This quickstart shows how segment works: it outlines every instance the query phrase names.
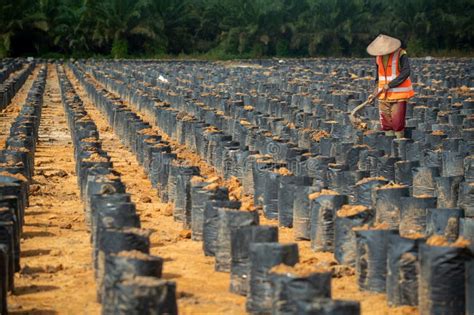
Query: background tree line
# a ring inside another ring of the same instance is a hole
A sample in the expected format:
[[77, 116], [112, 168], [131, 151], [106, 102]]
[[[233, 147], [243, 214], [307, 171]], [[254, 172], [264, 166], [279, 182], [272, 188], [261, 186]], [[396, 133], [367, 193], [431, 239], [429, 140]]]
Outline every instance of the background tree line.
[[157, 57], [169, 55], [202, 55], [209, 58], [236, 58], [272, 56], [292, 57], [335, 56], [365, 56], [365, 46], [380, 32], [397, 36], [406, 42], [411, 54], [472, 54], [474, 46], [474, 0], [240, 0], [0, 0], [0, 56], [38, 55], [43, 56], [66, 56]]

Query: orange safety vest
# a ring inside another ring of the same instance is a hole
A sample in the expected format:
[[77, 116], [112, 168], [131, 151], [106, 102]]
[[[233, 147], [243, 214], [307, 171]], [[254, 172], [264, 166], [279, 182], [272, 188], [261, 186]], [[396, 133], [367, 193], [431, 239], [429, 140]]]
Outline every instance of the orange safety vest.
[[[383, 88], [385, 84], [389, 84], [393, 80], [400, 74], [399, 60], [402, 50], [398, 49], [389, 55], [389, 58], [387, 63], [387, 67], [384, 66], [382, 56], [377, 56], [376, 60], [378, 67], [378, 78], [379, 76], [378, 88], [379, 92]], [[410, 78], [408, 78], [395, 88], [390, 88], [387, 92], [379, 94], [379, 99], [384, 100], [390, 101], [394, 101], [402, 99], [406, 99], [410, 98], [414, 96], [414, 92]]]

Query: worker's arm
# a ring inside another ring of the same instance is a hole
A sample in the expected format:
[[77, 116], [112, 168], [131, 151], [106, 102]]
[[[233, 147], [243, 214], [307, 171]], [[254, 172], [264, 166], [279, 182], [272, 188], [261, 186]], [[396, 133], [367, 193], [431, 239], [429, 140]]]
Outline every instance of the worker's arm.
[[406, 54], [404, 54], [400, 56], [399, 64], [400, 66], [400, 74], [393, 80], [388, 84], [389, 88], [394, 88], [398, 86], [402, 83], [409, 77], [410, 73], [410, 66], [408, 58]]
[[375, 66], [376, 64], [375, 71], [375, 81], [377, 87], [379, 79], [378, 69], [378, 65], [376, 61]]
[[376, 61], [375, 63], [375, 87], [374, 91], [372, 95], [375, 95], [378, 91], [378, 86], [379, 76], [378, 65]]

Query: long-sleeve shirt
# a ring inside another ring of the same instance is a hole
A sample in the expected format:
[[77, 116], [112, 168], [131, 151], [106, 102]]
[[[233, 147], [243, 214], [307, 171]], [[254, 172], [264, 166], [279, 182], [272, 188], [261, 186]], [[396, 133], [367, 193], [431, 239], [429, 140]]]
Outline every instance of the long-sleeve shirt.
[[[410, 65], [408, 57], [406, 54], [402, 54], [399, 58], [399, 62], [400, 72], [398, 76], [388, 84], [390, 88], [394, 88], [398, 86], [408, 78], [410, 74]], [[376, 62], [376, 75], [375, 80], [377, 84], [379, 80], [378, 73], [378, 66]]]

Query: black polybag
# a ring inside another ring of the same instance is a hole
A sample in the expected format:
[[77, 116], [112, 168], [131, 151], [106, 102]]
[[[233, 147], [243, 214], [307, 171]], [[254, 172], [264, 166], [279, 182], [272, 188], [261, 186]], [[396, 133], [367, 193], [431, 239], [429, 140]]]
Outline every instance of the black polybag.
[[335, 230], [334, 225], [336, 213], [342, 206], [348, 202], [348, 197], [345, 195], [321, 195], [311, 202], [311, 248], [316, 251], [327, 251], [334, 252]]
[[356, 257], [356, 236], [353, 228], [372, 224], [374, 220], [375, 214], [372, 209], [367, 209], [351, 216], [341, 216], [336, 214], [335, 221], [335, 244], [334, 255], [336, 260], [341, 264], [353, 266], [355, 265]]
[[459, 232], [460, 236], [461, 236], [470, 241], [469, 247], [472, 252], [474, 253], [474, 218], [472, 217], [466, 217], [460, 219], [460, 227]]
[[420, 166], [420, 165], [419, 161], [399, 161], [394, 164], [395, 175], [395, 181], [396, 183], [405, 185], [410, 186], [413, 184], [413, 174], [412, 170], [415, 168]]
[[218, 208], [232, 209], [234, 210], [240, 208], [241, 203], [237, 201], [211, 201], [206, 203], [204, 211], [203, 236], [203, 248], [205, 256], [215, 256], [217, 243], [218, 216]]
[[467, 257], [467, 253], [465, 248], [450, 246], [432, 246], [425, 244], [421, 244], [419, 248], [420, 269], [419, 286], [419, 309], [421, 315], [436, 314], [464, 315], [466, 304], [466, 276], [465, 264]]
[[230, 272], [232, 259], [231, 254], [231, 231], [245, 226], [258, 225], [259, 222], [258, 211], [247, 211], [223, 209], [218, 209], [218, 221], [216, 242], [215, 263], [215, 270], [222, 272]]
[[414, 306], [418, 305], [418, 285], [419, 267], [418, 250], [419, 244], [425, 239], [417, 239], [405, 238], [398, 235], [390, 235], [388, 242], [387, 265], [387, 276], [386, 289], [388, 304], [391, 306], [407, 305]]
[[9, 271], [8, 267], [9, 263], [8, 253], [9, 251], [7, 246], [3, 244], [0, 244], [0, 314], [7, 314], [7, 293], [9, 290], [8, 277]]
[[356, 301], [338, 300], [327, 299], [316, 299], [309, 303], [305, 301], [297, 301], [297, 312], [294, 314], [303, 315], [360, 315], [361, 309], [360, 302]]
[[6, 281], [8, 285], [8, 291], [13, 291], [14, 287], [14, 269], [15, 262], [14, 255], [13, 232], [13, 223], [9, 222], [0, 222], [0, 246], [5, 246], [7, 253], [6, 252], [7, 264], [7, 274]]
[[474, 314], [474, 257], [471, 251], [471, 255], [466, 262], [466, 314]]
[[295, 192], [293, 207], [293, 226], [294, 236], [296, 240], [310, 240], [311, 222], [311, 200], [309, 199], [309, 195], [315, 192], [320, 192], [322, 187], [308, 186], [304, 186], [298, 188]]
[[260, 243], [254, 243], [250, 245], [250, 263], [249, 286], [249, 291], [247, 297], [246, 308], [247, 312], [255, 313], [270, 312], [272, 307], [272, 291], [269, 271], [273, 267], [280, 264], [294, 266], [299, 260], [298, 248], [297, 244]]
[[424, 195], [435, 196], [436, 186], [435, 178], [440, 176], [439, 168], [435, 167], [418, 167], [413, 169], [413, 196]]
[[389, 182], [385, 179], [373, 178], [372, 179], [368, 179], [363, 182], [361, 181], [357, 183], [354, 187], [355, 193], [355, 199], [354, 203], [357, 204], [363, 205], [367, 207], [371, 207], [372, 205], [373, 194], [375, 193], [375, 188], [380, 187], [385, 185]]
[[92, 230], [92, 236], [93, 254], [94, 266], [97, 267], [97, 260], [99, 248], [99, 240], [105, 228], [114, 228], [118, 229], [123, 228], [140, 228], [140, 219], [136, 212], [134, 203], [119, 203], [111, 204], [107, 203], [95, 213], [95, 225]]
[[113, 229], [109, 228], [110, 229], [105, 229], [99, 234], [98, 241], [97, 270], [96, 272], [97, 276], [96, 280], [97, 284], [97, 297], [99, 302], [101, 298], [100, 291], [105, 274], [105, 260], [108, 255], [124, 251], [137, 250], [146, 254], [149, 254], [150, 241], [149, 238], [150, 231], [134, 228]]
[[389, 235], [397, 235], [397, 230], [356, 230], [357, 253], [356, 260], [356, 275], [359, 289], [376, 292], [385, 292], [386, 288], [387, 260], [387, 252]]
[[270, 279], [272, 283], [272, 288], [273, 292], [272, 299], [272, 314], [276, 315], [291, 314], [297, 314], [297, 302], [303, 301], [310, 302], [317, 298], [331, 298], [331, 286], [332, 272], [328, 271], [329, 272], [317, 272], [302, 276], [289, 273], [270, 273]]
[[454, 238], [456, 240], [459, 233], [459, 223], [460, 219], [464, 217], [464, 211], [459, 208], [436, 208], [434, 209], [427, 209], [427, 216], [426, 235], [430, 236], [434, 234], [437, 235], [445, 235], [449, 220], [454, 221], [456, 226], [457, 232]]
[[173, 210], [174, 219], [179, 222], [183, 222], [184, 229], [190, 228], [191, 222], [191, 180], [192, 176], [199, 175], [199, 167], [188, 167], [180, 166], [176, 174], [176, 178], [175, 189], [176, 189], [174, 201], [174, 212]]
[[406, 186], [400, 186], [402, 187], [379, 188], [375, 190], [374, 200], [373, 201], [375, 206], [376, 214], [376, 223], [384, 223], [388, 224], [390, 228], [397, 228], [400, 223], [401, 217], [402, 197], [409, 197], [409, 188]]
[[250, 262], [249, 261], [249, 248], [251, 243], [272, 242], [278, 242], [278, 228], [275, 226], [259, 226], [253, 225], [251, 226], [245, 226], [236, 228], [231, 230], [231, 255], [232, 257], [231, 268], [230, 291], [237, 294], [246, 295], [248, 291], [248, 283]]
[[437, 197], [438, 207], [443, 208], [453, 208], [457, 207], [459, 198], [459, 192], [460, 184], [463, 182], [464, 178], [463, 176], [455, 176], [453, 177], [439, 177], [435, 178], [436, 185], [436, 189], [435, 196]]
[[460, 194], [458, 202], [458, 206], [465, 210], [465, 215], [468, 217], [474, 217], [474, 182], [465, 182], [460, 185], [459, 194]]
[[10, 230], [13, 243], [12, 251], [14, 259], [14, 272], [20, 272], [20, 233], [18, 229], [18, 223], [14, 214], [11, 208], [1, 207], [0, 205], [0, 224], [7, 223]]
[[300, 176], [282, 176], [279, 178], [278, 199], [278, 216], [279, 226], [288, 227], [292, 227], [293, 223], [293, 215], [295, 195], [296, 191], [312, 185], [312, 178], [308, 177]]
[[192, 239], [197, 241], [201, 241], [203, 237], [204, 215], [204, 210], [207, 202], [213, 200], [221, 200], [223, 201], [228, 199], [228, 192], [226, 188], [218, 188], [214, 190], [210, 190], [202, 189], [210, 183], [199, 183], [203, 185], [196, 185], [191, 188], [191, 221]]
[[264, 193], [262, 194], [263, 202], [263, 211], [265, 218], [270, 219], [279, 219], [279, 211], [278, 207], [279, 201], [279, 181], [282, 176], [279, 174], [272, 171], [264, 171], [263, 175], [265, 179], [264, 182]]
[[123, 280], [133, 278], [137, 276], [147, 276], [161, 278], [163, 263], [163, 259], [157, 256], [143, 255], [145, 259], [140, 257], [120, 256], [116, 254], [111, 254], [106, 257], [105, 264], [105, 273], [101, 295], [102, 297], [102, 301], [103, 313], [108, 313], [113, 308], [115, 292], [115, 288], [118, 283]]
[[165, 314], [174, 315], [178, 313], [176, 298], [176, 282], [164, 280], [151, 277], [137, 277], [133, 279], [128, 279], [118, 283], [116, 289], [114, 307], [112, 313], [103, 313], [103, 315], [113, 314], [122, 315], [158, 315]]
[[419, 233], [426, 234], [427, 213], [427, 209], [433, 208], [437, 208], [437, 199], [434, 197], [402, 197], [402, 208], [400, 226], [399, 224], [400, 235], [404, 236], [405, 235], [415, 233]]

